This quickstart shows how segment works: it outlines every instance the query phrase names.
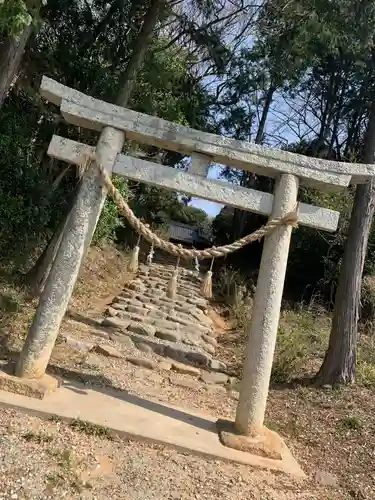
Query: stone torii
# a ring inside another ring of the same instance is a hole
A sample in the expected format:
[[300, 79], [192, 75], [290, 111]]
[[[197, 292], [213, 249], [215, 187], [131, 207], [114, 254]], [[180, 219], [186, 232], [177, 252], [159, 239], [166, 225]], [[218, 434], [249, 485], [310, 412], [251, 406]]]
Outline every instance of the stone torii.
[[[75, 164], [81, 164], [85, 155], [95, 153], [97, 159], [108, 173], [118, 174], [130, 179], [173, 190], [267, 216], [276, 217], [283, 216], [298, 207], [298, 224], [332, 232], [338, 228], [339, 212], [298, 202], [298, 190], [300, 185], [323, 190], [341, 190], [352, 184], [368, 182], [375, 173], [375, 165], [344, 163], [313, 158], [199, 131], [98, 100], [44, 77], [40, 88], [41, 96], [59, 107], [67, 123], [101, 132], [96, 148], [54, 135], [48, 150], [49, 156]], [[64, 236], [44, 289], [31, 327], [16, 368], [16, 377], [42, 381], [85, 254], [95, 229], [106, 195], [99, 173], [94, 167], [85, 173], [75, 206], [65, 229]], [[235, 423], [236, 431], [244, 436], [255, 436], [262, 432], [275, 346], [292, 229], [290, 226], [280, 226], [265, 239], [253, 307], [251, 322], [248, 328], [248, 343]], [[192, 171], [187, 173], [121, 154], [125, 139], [131, 140], [192, 156]], [[208, 168], [213, 161], [276, 179], [274, 195], [207, 179]]]

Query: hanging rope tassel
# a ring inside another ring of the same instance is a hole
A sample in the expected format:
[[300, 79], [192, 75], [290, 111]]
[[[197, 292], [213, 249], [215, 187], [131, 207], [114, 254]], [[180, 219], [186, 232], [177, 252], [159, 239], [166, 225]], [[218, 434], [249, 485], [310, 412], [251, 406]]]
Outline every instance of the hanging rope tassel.
[[195, 256], [194, 261], [194, 267], [196, 272], [196, 276], [199, 277], [200, 269], [199, 262], [197, 256]]
[[211, 261], [210, 269], [207, 272], [201, 286], [200, 291], [202, 296], [206, 298], [212, 298], [212, 278], [213, 272], [212, 272], [214, 260], [214, 257]]
[[178, 275], [179, 269], [180, 256], [178, 256], [176, 266], [172, 274], [172, 276], [168, 284], [166, 293], [167, 297], [171, 299], [175, 299], [177, 294]]
[[154, 254], [154, 247], [155, 246], [151, 245], [149, 252], [146, 259], [147, 265], [151, 265], [153, 260]]
[[141, 235], [139, 235], [137, 243], [132, 252], [131, 258], [128, 265], [128, 271], [131, 272], [136, 272], [138, 271], [139, 263], [139, 253], [140, 249], [139, 244], [140, 246]]

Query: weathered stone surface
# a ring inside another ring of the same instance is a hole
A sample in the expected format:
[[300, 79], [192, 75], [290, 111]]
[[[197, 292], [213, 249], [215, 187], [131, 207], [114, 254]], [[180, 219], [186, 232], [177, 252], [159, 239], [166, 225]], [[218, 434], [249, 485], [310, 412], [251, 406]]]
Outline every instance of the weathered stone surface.
[[110, 327], [122, 330], [126, 330], [128, 327], [130, 323], [131, 322], [127, 320], [122, 318], [114, 317], [107, 317], [102, 320], [101, 325], [103, 326]]
[[154, 352], [153, 348], [152, 347], [149, 343], [141, 342], [137, 342], [136, 345], [137, 348], [141, 351], [145, 353], [146, 353], [150, 354]]
[[282, 452], [284, 444], [282, 439], [274, 432], [266, 428], [263, 428], [262, 433], [258, 436], [253, 437], [239, 434], [233, 423], [225, 420], [217, 420], [217, 426], [221, 443], [225, 446], [266, 458], [277, 460], [282, 460], [283, 456]]
[[[134, 313], [131, 313], [127, 311], [123, 311], [119, 312], [118, 317], [121, 319], [127, 320], [129, 324], [133, 322], [138, 322], [142, 323], [146, 321], [146, 317], [145, 316], [141, 316]], [[153, 320], [147, 317], [147, 322], [148, 324], [152, 324]]]
[[220, 385], [210, 384], [208, 384], [203, 386], [203, 387], [207, 392], [212, 393], [217, 393], [226, 394], [227, 392], [226, 388], [224, 386]]
[[116, 302], [111, 304], [111, 308], [116, 311], [125, 311], [127, 308], [128, 304], [125, 302]]
[[202, 339], [207, 343], [214, 347], [217, 347], [217, 343], [216, 339], [206, 334], [202, 334]]
[[162, 361], [160, 362], [159, 362], [158, 366], [161, 370], [170, 371], [172, 367], [172, 364], [170, 362], [166, 361]]
[[[22, 378], [14, 376], [4, 371], [0, 371], [0, 390], [2, 390], [38, 399], [42, 399], [62, 385], [62, 380], [46, 374], [37, 379]], [[14, 372], [14, 366], [11, 371]], [[9, 366], [4, 369], [10, 368]]]
[[188, 351], [185, 350], [181, 348], [177, 345], [176, 346], [168, 345], [169, 346], [165, 346], [164, 350], [165, 356], [166, 356], [174, 360], [182, 361], [182, 362], [186, 360], [187, 358]]
[[134, 348], [134, 344], [132, 340], [128, 335], [112, 334], [110, 335], [110, 339], [121, 344], [124, 348], [129, 349], [130, 349]]
[[200, 390], [201, 386], [196, 380], [192, 379], [187, 379], [170, 376], [169, 378], [171, 383], [174, 385], [181, 387], [186, 388], [193, 390]]
[[166, 319], [167, 317], [167, 313], [159, 309], [156, 309], [149, 312], [148, 317], [158, 320], [159, 319]]
[[219, 384], [223, 385], [227, 383], [228, 381], [228, 375], [218, 372], [202, 372], [201, 376], [200, 377], [201, 380], [208, 384]]
[[207, 306], [207, 301], [206, 299], [187, 297], [186, 301], [191, 304], [196, 305], [199, 309], [208, 307]]
[[106, 356], [118, 358], [123, 358], [123, 354], [115, 348], [109, 345], [99, 344], [100, 345], [96, 345], [93, 349], [93, 351], [99, 354]]
[[190, 318], [188, 320], [178, 315], [174, 316], [175, 315], [168, 315], [167, 320], [173, 323], [173, 322], [181, 325], [189, 327], [192, 329], [196, 329], [200, 331], [201, 331], [200, 325]]
[[201, 372], [198, 368], [174, 361], [172, 361], [172, 369], [177, 372], [183, 374], [185, 374], [193, 376], [199, 376]]
[[154, 324], [157, 329], [164, 329], [175, 330], [179, 330], [179, 327], [175, 322], [167, 320], [156, 320]]
[[204, 350], [209, 353], [213, 355], [214, 355], [216, 351], [214, 347], [212, 345], [202, 342], [201, 345]]
[[149, 337], [153, 337], [155, 335], [156, 329], [151, 325], [144, 323], [133, 322], [128, 326], [128, 330], [132, 332], [140, 335], [144, 335]]
[[144, 304], [150, 303], [151, 301], [150, 297], [147, 296], [143, 294], [139, 295], [136, 295], [136, 300]]
[[148, 312], [145, 308], [136, 306], [130, 304], [127, 308], [127, 311], [131, 313], [134, 313], [141, 316], [145, 316], [149, 313]]
[[93, 349], [95, 345], [94, 343], [82, 341], [69, 336], [64, 336], [66, 344], [70, 347], [84, 353], [86, 353]]
[[112, 317], [114, 317], [118, 315], [118, 310], [117, 310], [112, 307], [108, 307], [105, 311], [105, 315]]
[[182, 342], [187, 345], [198, 347], [202, 344], [201, 343], [200, 338], [196, 335], [189, 333], [182, 335]]
[[143, 293], [146, 289], [145, 285], [141, 282], [131, 282], [128, 287], [129, 289], [139, 293]]
[[226, 364], [225, 363], [215, 359], [211, 359], [210, 364], [211, 369], [219, 371], [220, 370], [226, 370], [227, 368]]
[[132, 356], [127, 356], [125, 360], [135, 365], [143, 367], [143, 368], [154, 369], [157, 367], [157, 363], [152, 360], [145, 358], [140, 358]]
[[161, 339], [168, 340], [172, 342], [177, 342], [181, 341], [181, 333], [175, 330], [176, 331], [160, 328], [156, 326], [156, 331], [155, 336]]
[[182, 306], [178, 304], [176, 304], [174, 308], [175, 310], [175, 314], [180, 313], [186, 314], [190, 314], [190, 309], [194, 308], [190, 305], [184, 305]]
[[135, 295], [134, 291], [124, 289], [119, 293], [118, 297], [126, 298], [130, 299], [134, 297]]
[[186, 354], [186, 357], [191, 361], [203, 366], [210, 366], [211, 358], [208, 354], [201, 353], [197, 352], [190, 352]]
[[201, 323], [209, 328], [212, 328], [213, 326], [213, 322], [202, 310], [199, 315], [199, 313], [195, 316]]

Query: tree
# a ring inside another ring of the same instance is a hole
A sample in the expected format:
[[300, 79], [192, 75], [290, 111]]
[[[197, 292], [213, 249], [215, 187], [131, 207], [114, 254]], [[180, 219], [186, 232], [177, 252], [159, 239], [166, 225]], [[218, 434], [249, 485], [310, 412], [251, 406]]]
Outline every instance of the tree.
[[13, 84], [22, 60], [26, 45], [33, 31], [33, 29], [38, 19], [38, 14], [43, 0], [31, 1], [33, 0], [10, 0], [0, 4], [0, 108], [1, 108], [7, 95], [9, 90]]
[[[355, 382], [359, 309], [361, 295], [362, 277], [367, 249], [367, 245], [375, 208], [375, 181], [373, 180], [367, 184], [359, 185], [356, 190], [346, 245], [337, 288], [334, 313], [328, 348], [322, 365], [316, 378], [317, 382], [321, 384], [347, 384]], [[364, 144], [363, 163], [375, 163], [375, 91], [373, 91], [372, 103]]]
[[[130, 57], [126, 67], [120, 77], [120, 88], [116, 100], [116, 104], [126, 107], [128, 103], [134, 88], [136, 75], [143, 63], [148, 48], [151, 42], [151, 37], [160, 13], [165, 4], [165, 0], [151, 0], [148, 10], [146, 11], [140, 31], [134, 42]], [[30, 270], [26, 277], [27, 282], [32, 283], [34, 291], [39, 294], [42, 292], [50, 270], [52, 266], [62, 239], [66, 225], [70, 215], [70, 210], [64, 223], [58, 226], [42, 256]], [[91, 242], [87, 241], [87, 249]], [[74, 196], [71, 203], [75, 202]]]

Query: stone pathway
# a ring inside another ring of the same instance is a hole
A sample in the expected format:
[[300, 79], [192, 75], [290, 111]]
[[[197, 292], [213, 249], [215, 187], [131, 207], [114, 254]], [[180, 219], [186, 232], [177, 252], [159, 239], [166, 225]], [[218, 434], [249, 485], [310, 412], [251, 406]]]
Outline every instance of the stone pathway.
[[219, 384], [228, 382], [228, 376], [222, 372], [226, 370], [226, 365], [215, 358], [216, 345], [215, 332], [212, 320], [207, 315], [208, 301], [200, 295], [201, 278], [196, 276], [196, 272], [180, 267], [176, 300], [172, 300], [166, 296], [166, 290], [174, 268], [172, 265], [152, 264], [151, 266], [141, 265], [137, 277], [116, 297], [106, 311], [105, 317], [101, 322], [102, 327], [117, 333], [115, 340], [129, 346], [129, 338], [140, 351], [152, 353], [168, 358], [185, 365], [186, 374], [189, 370], [194, 371], [194, 366], [201, 367], [217, 372], [211, 376], [220, 379]]

